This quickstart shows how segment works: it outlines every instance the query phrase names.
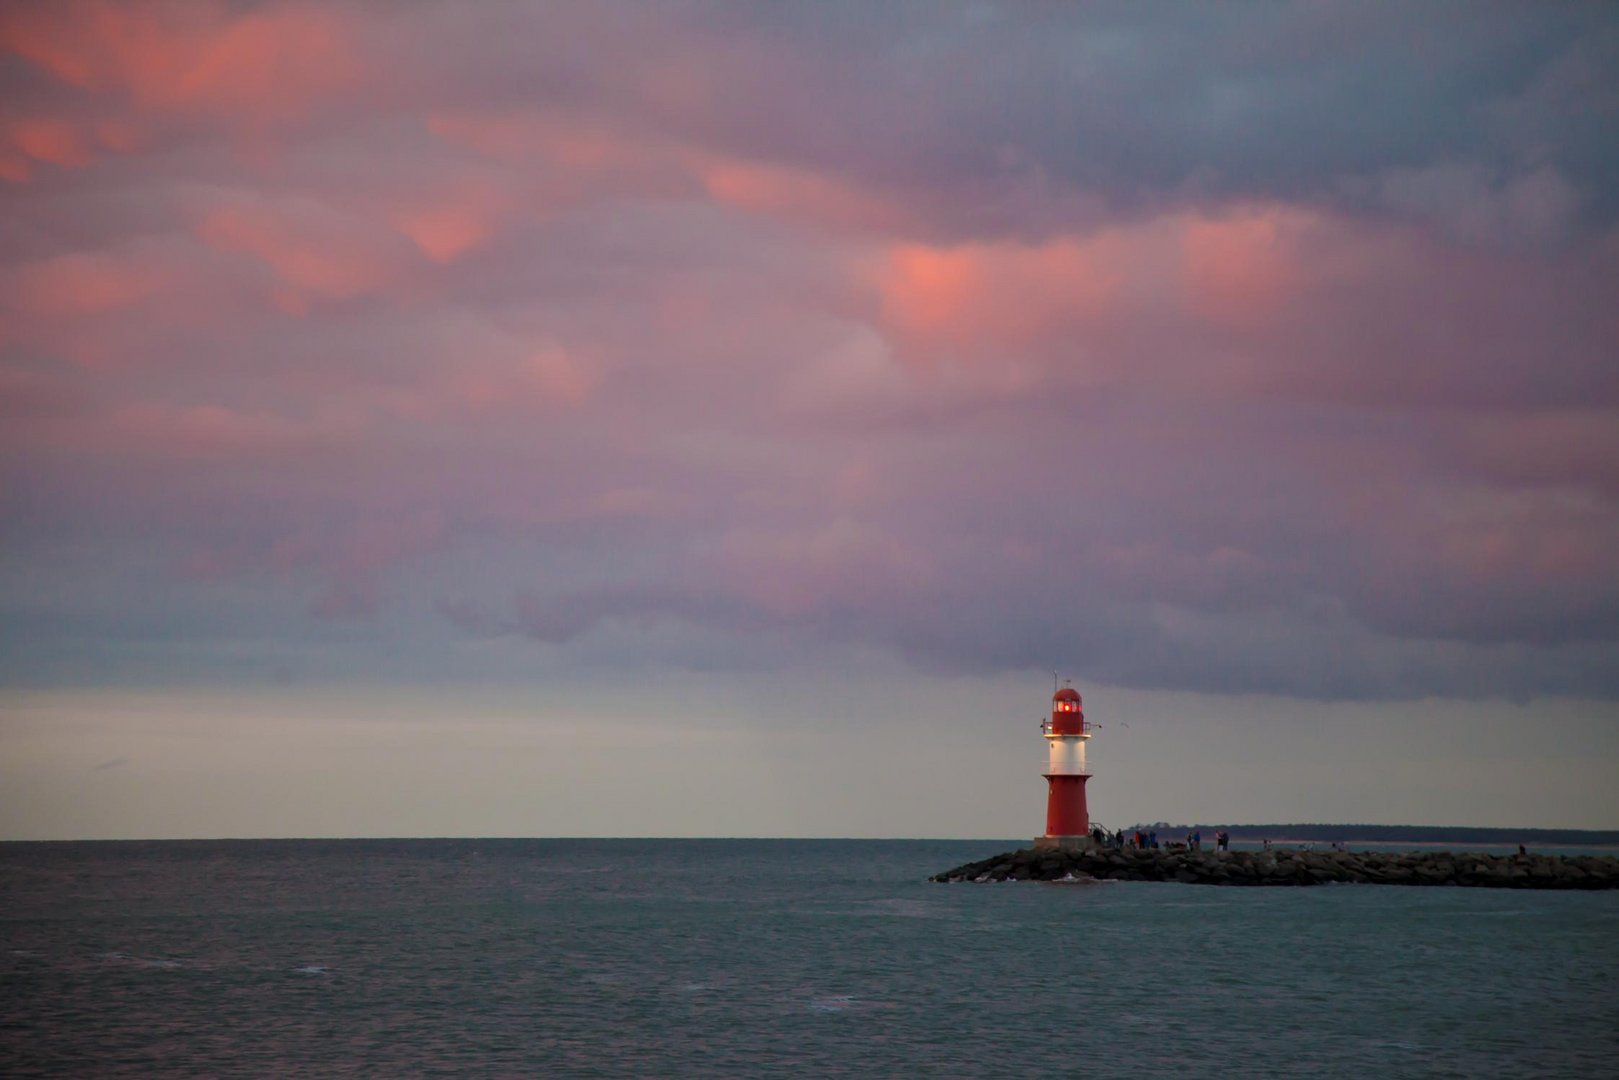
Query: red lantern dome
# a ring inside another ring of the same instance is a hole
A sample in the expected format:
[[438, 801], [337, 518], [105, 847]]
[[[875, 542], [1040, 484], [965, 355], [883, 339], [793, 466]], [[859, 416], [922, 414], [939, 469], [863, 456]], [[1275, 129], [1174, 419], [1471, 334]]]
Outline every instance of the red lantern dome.
[[1071, 688], [1066, 687], [1057, 691], [1053, 698], [1050, 730], [1053, 735], [1077, 735], [1088, 734], [1085, 723], [1081, 695]]

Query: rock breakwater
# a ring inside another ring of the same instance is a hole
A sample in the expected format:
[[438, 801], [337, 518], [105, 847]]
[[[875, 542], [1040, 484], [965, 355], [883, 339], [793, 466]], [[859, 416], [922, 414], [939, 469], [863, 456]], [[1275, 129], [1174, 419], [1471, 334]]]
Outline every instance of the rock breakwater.
[[1460, 852], [1386, 852], [1279, 850], [1262, 852], [1111, 849], [1084, 851], [1039, 850], [1030, 848], [1005, 853], [936, 874], [930, 880], [937, 882], [1057, 881], [1064, 880], [1170, 881], [1194, 884], [1241, 886], [1303, 886], [1337, 883], [1549, 889], [1619, 889], [1619, 859], [1611, 857], [1526, 855], [1503, 856]]

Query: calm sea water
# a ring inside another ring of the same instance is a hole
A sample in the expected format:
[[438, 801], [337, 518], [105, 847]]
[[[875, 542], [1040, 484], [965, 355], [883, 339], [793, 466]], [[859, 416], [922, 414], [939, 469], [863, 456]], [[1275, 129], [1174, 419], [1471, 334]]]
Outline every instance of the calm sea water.
[[764, 1074], [942, 1076], [1612, 1076], [1619, 1072], [1619, 895], [1349, 886], [1245, 890], [1163, 884], [945, 886], [924, 882], [927, 874], [1017, 845], [1010, 842], [850, 841], [419, 840], [0, 844], [0, 1076], [700, 1076]]

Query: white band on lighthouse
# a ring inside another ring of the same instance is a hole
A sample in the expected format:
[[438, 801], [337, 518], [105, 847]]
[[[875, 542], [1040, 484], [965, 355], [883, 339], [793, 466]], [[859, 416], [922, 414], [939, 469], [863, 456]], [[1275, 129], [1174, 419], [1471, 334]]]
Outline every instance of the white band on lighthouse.
[[1048, 736], [1048, 760], [1047, 775], [1088, 775], [1089, 771], [1086, 764], [1086, 740], [1079, 736]]

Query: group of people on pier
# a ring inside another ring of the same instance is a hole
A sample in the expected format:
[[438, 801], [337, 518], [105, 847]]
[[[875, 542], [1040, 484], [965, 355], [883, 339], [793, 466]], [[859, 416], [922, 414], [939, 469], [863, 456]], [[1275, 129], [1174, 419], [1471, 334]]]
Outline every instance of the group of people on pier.
[[[1161, 845], [1156, 830], [1136, 829], [1128, 833], [1121, 829], [1110, 833], [1100, 826], [1093, 826], [1091, 833], [1092, 839], [1099, 845], [1110, 848], [1152, 850], [1160, 849]], [[1202, 850], [1202, 838], [1201, 829], [1188, 831], [1182, 845], [1167, 840], [1164, 846], [1192, 851]], [[1228, 831], [1220, 830], [1214, 834], [1215, 850], [1229, 852], [1230, 836]]]

